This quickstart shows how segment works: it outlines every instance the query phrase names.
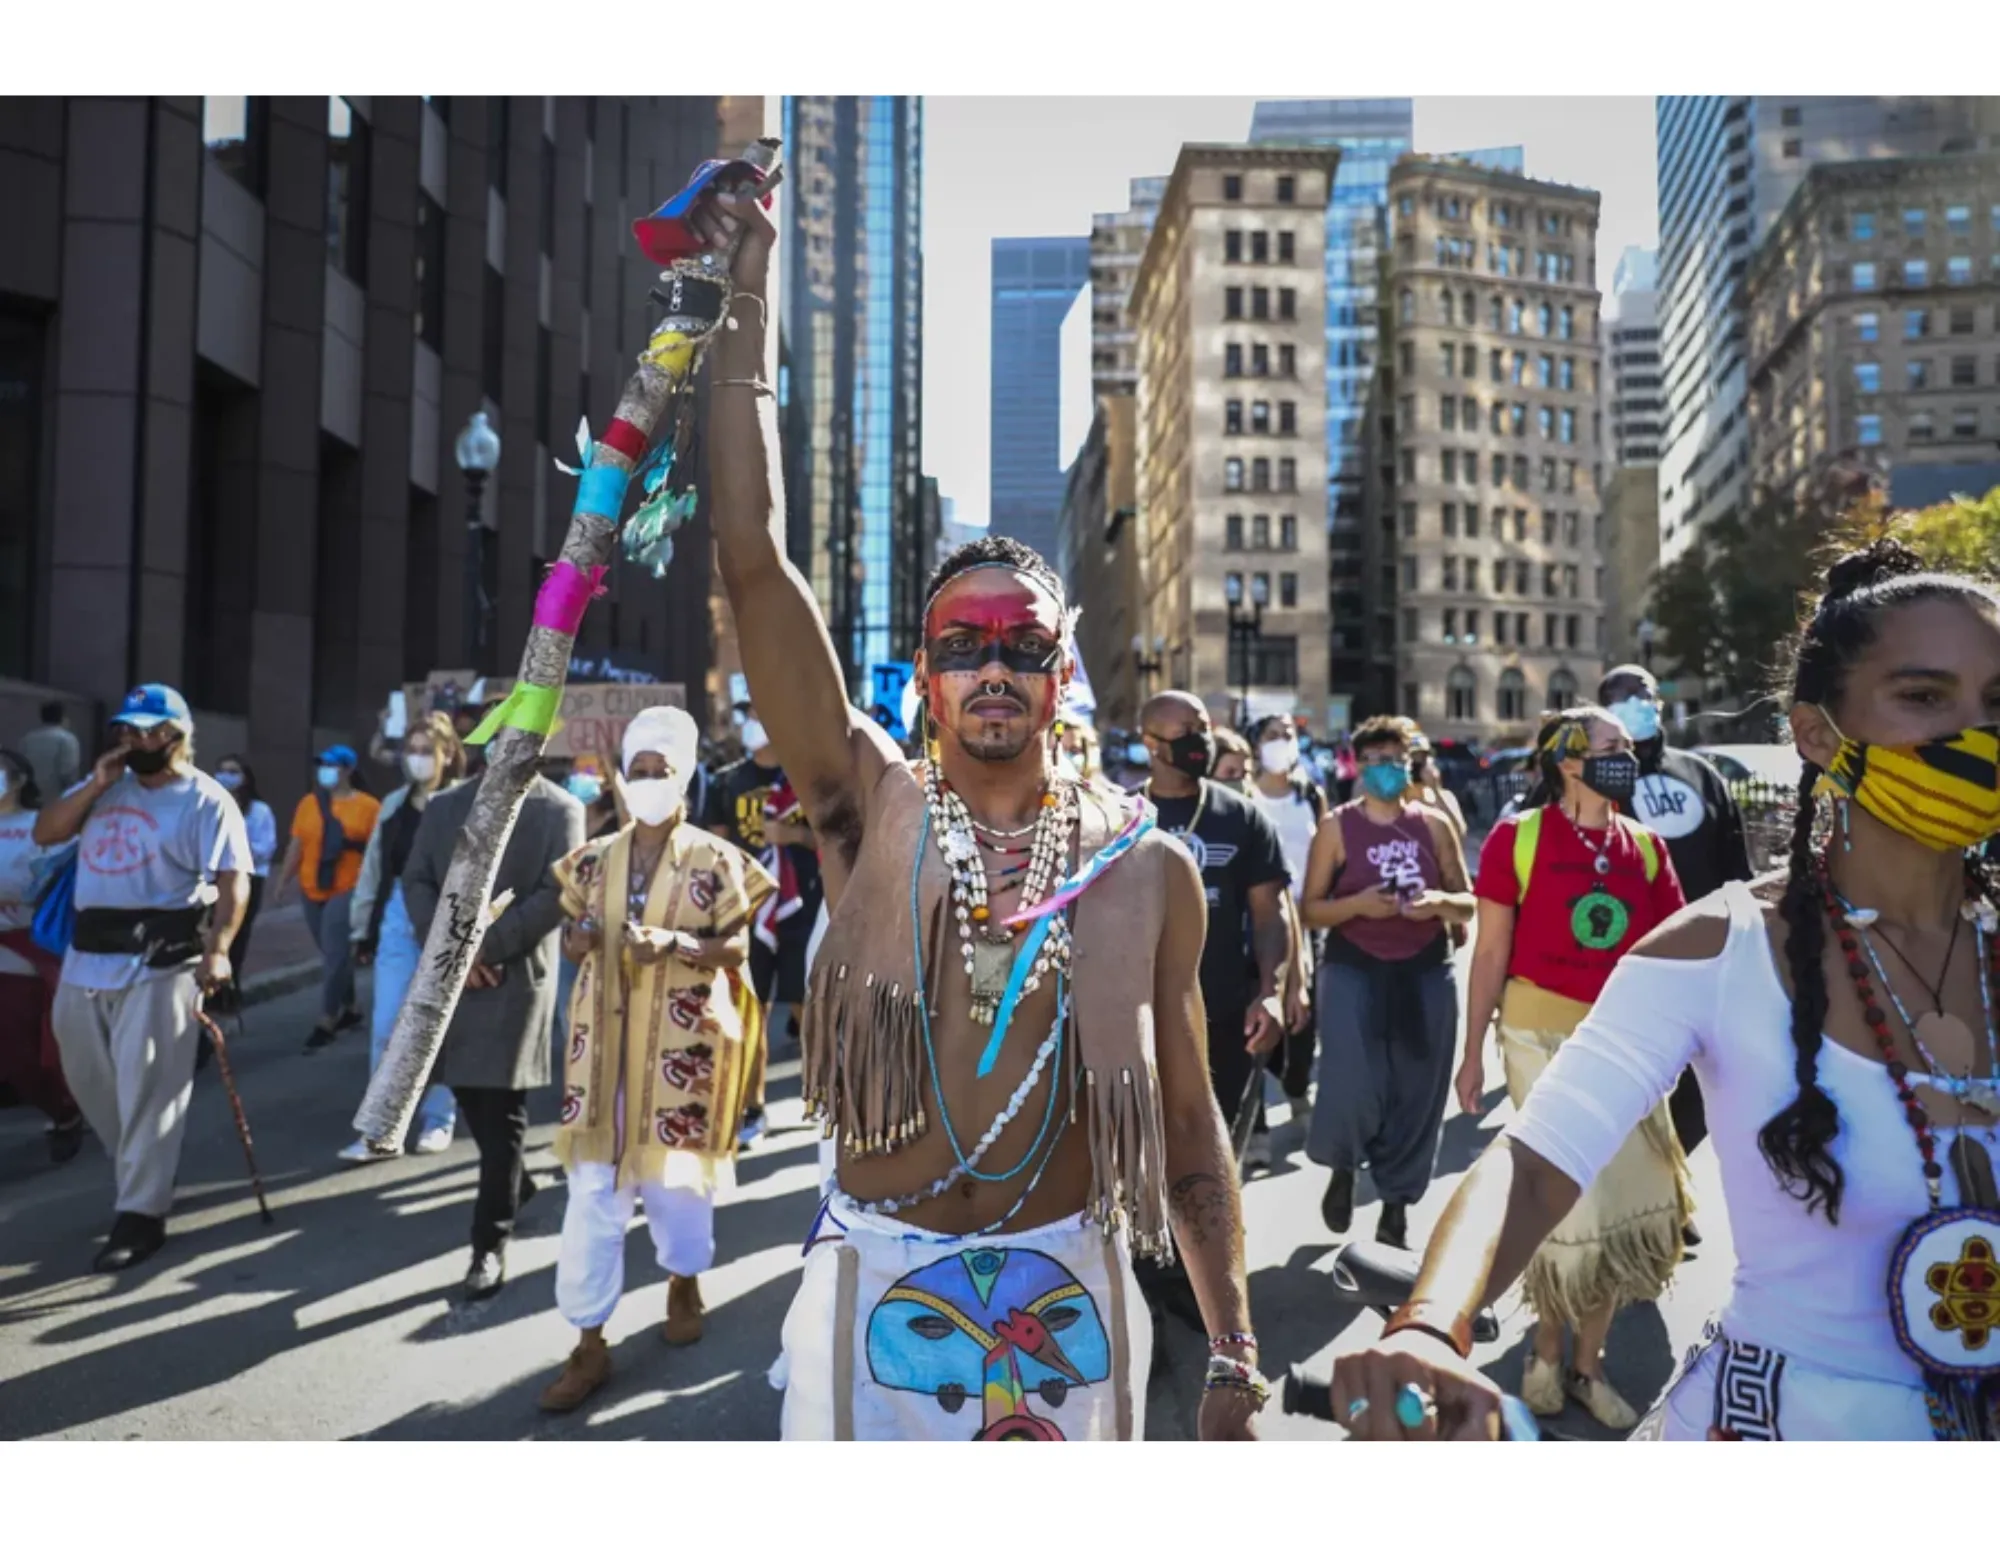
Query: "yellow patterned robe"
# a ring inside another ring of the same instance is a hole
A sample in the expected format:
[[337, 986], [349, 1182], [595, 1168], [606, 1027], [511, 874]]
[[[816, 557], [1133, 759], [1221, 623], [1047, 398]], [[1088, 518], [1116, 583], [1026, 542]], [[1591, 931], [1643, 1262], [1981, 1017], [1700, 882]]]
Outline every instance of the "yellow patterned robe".
[[[568, 916], [596, 918], [602, 943], [580, 965], [570, 1004], [568, 1044], [563, 1052], [561, 1124], [553, 1148], [566, 1169], [581, 1161], [616, 1164], [620, 1188], [643, 1182], [711, 1191], [736, 1151], [744, 1088], [764, 1019], [746, 973], [699, 969], [672, 956], [648, 967], [633, 962], [622, 943], [627, 918], [632, 840], [631, 828], [583, 845], [554, 866]], [[774, 886], [768, 875], [731, 844], [682, 820], [672, 829], [648, 888], [643, 925], [717, 939], [741, 932]]]

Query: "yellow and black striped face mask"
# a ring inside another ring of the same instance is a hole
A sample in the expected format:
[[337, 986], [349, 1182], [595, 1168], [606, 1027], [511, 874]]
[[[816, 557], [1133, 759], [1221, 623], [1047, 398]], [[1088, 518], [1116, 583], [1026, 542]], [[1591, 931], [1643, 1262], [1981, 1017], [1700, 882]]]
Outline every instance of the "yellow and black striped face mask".
[[1848, 797], [1892, 830], [1941, 853], [1975, 847], [2000, 833], [2000, 725], [1984, 725], [1929, 742], [1894, 747], [1855, 742], [1845, 737], [1821, 786], [1839, 796]]

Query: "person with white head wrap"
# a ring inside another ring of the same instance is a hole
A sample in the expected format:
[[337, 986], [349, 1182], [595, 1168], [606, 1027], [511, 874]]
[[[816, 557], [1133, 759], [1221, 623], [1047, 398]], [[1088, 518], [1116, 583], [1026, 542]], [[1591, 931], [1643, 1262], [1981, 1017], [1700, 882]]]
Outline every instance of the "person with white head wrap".
[[621, 745], [624, 798], [635, 824], [586, 843], [555, 866], [567, 914], [563, 951], [577, 966], [563, 1055], [561, 1124], [553, 1148], [568, 1173], [568, 1196], [556, 1277], [557, 1306], [579, 1333], [579, 1343], [540, 1401], [545, 1410], [570, 1411], [583, 1404], [611, 1374], [603, 1329], [622, 1293], [625, 1236], [635, 1199], [641, 1203], [668, 1286], [665, 1340], [681, 1346], [701, 1338], [703, 1313], [697, 1277], [714, 1262], [713, 1192], [732, 1177], [745, 1078], [763, 1030], [759, 1006], [744, 977], [750, 920], [772, 885], [767, 875], [729, 843], [683, 818], [700, 745], [695, 722], [678, 707], [654, 707], [633, 718]]

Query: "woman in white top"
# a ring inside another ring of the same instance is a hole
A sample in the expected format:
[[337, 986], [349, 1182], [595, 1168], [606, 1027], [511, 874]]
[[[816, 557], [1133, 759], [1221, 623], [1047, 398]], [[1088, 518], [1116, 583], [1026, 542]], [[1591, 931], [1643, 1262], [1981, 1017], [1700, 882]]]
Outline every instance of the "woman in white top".
[[[278, 850], [278, 831], [272, 808], [258, 797], [254, 771], [244, 758], [229, 755], [217, 763], [215, 780], [234, 797], [244, 817], [254, 866], [249, 899], [243, 922], [231, 947], [232, 979], [216, 997], [220, 1007], [240, 1009], [240, 988], [251, 935], [267, 887], [270, 865]], [[208, 1052], [208, 1043], [204, 1040], [201, 1051]]]
[[2000, 1428], [2000, 1203], [1995, 1196], [2000, 1088], [1995, 1071], [2000, 878], [1966, 853], [2000, 831], [2000, 592], [1956, 576], [1930, 573], [1899, 543], [1881, 542], [1836, 564], [1798, 647], [1790, 722], [1805, 768], [1788, 879], [1767, 899], [1736, 883], [1676, 916], [1628, 956], [1506, 1132], [1468, 1175], [1435, 1233], [1411, 1302], [1393, 1316], [1380, 1346], [1337, 1362], [1333, 1406], [1355, 1436], [1388, 1439], [1497, 1437], [1498, 1390], [1468, 1365], [1469, 1316], [1504, 1290], [1636, 1123], [1692, 1063], [1708, 1104], [1738, 1259], [1731, 1297], [1638, 1433], [1652, 1438], [1993, 1439]]
[[1256, 760], [1248, 786], [1253, 802], [1274, 822], [1291, 881], [1288, 923], [1293, 928], [1298, 967], [1288, 971], [1288, 1035], [1271, 1057], [1270, 1070], [1279, 1077], [1295, 1121], [1306, 1121], [1311, 1115], [1310, 1089], [1315, 1039], [1314, 989], [1320, 955], [1320, 935], [1307, 930], [1300, 915], [1309, 856], [1318, 824], [1329, 808], [1325, 793], [1302, 767], [1296, 725], [1288, 715], [1269, 715], [1255, 722], [1250, 734]]

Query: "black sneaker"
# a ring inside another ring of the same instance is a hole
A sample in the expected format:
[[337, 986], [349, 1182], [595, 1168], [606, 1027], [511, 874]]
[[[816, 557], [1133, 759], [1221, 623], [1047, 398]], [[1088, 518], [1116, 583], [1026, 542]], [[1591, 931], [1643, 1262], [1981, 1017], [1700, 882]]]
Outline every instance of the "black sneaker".
[[1344, 1235], [1350, 1230], [1353, 1219], [1355, 1172], [1351, 1169], [1337, 1169], [1332, 1172], [1321, 1202], [1322, 1218], [1327, 1228], [1336, 1235]]
[[82, 1147], [86, 1125], [82, 1116], [78, 1115], [67, 1122], [52, 1126], [47, 1132], [49, 1156], [52, 1162], [59, 1165], [68, 1163], [77, 1157]]
[[1405, 1204], [1384, 1203], [1376, 1235], [1377, 1242], [1398, 1250], [1408, 1250], [1407, 1208]]
[[360, 1027], [363, 1021], [357, 1008], [349, 1007], [341, 1013], [333, 1026], [336, 1033], [344, 1033]]
[[336, 1027], [322, 1023], [315, 1025], [304, 1047], [305, 1053], [310, 1054], [333, 1044], [337, 1035]]
[[466, 1298], [470, 1301], [477, 1301], [493, 1297], [504, 1285], [506, 1274], [504, 1250], [498, 1248], [488, 1251], [475, 1250], [463, 1287]]
[[164, 1219], [133, 1213], [117, 1213], [106, 1244], [94, 1259], [93, 1269], [99, 1272], [116, 1272], [141, 1263], [160, 1248], [165, 1238]]

